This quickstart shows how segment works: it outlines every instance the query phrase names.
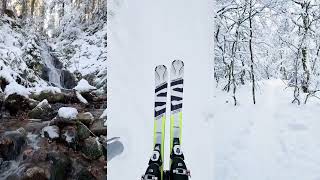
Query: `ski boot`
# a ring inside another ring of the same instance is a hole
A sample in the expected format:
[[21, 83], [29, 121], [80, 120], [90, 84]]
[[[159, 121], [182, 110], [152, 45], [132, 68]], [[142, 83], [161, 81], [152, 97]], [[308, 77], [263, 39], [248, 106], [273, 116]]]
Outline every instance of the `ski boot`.
[[146, 171], [145, 175], [142, 176], [141, 180], [161, 180], [161, 169], [162, 163], [160, 151], [160, 145], [158, 144], [154, 146], [156, 147], [155, 148], [151, 157], [148, 164], [149, 165]]
[[188, 170], [184, 161], [184, 156], [181, 150], [179, 139], [180, 138], [174, 138], [173, 143], [173, 148], [170, 156], [171, 160], [170, 171], [170, 180], [188, 180], [190, 176], [190, 171]]

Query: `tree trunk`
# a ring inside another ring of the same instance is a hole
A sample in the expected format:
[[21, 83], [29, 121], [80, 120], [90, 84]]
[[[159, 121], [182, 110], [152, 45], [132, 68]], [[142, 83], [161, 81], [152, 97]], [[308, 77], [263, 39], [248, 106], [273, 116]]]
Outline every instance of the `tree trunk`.
[[250, 67], [251, 71], [252, 87], [252, 93], [253, 99], [253, 103], [256, 104], [255, 89], [255, 83], [254, 66], [254, 60], [253, 55], [252, 40], [253, 36], [252, 25], [252, 0], [250, 0], [249, 18], [250, 33], [249, 34], [250, 38], [249, 36], [249, 43], [250, 57], [251, 63]]

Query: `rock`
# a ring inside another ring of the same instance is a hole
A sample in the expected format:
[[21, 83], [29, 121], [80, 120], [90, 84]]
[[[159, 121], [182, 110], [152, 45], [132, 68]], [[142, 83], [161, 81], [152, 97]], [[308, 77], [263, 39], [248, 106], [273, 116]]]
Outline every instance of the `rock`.
[[81, 113], [77, 114], [76, 119], [85, 124], [88, 125], [92, 124], [94, 120], [94, 116], [89, 112], [84, 112], [86, 113]]
[[64, 127], [61, 131], [61, 139], [63, 140], [69, 145], [73, 147], [75, 147], [77, 138], [77, 131], [75, 127], [71, 126], [68, 126]]
[[86, 158], [91, 160], [95, 160], [100, 158], [103, 154], [101, 146], [98, 143], [95, 138], [91, 137], [84, 140], [83, 148], [82, 146], [81, 151]]
[[6, 161], [9, 160], [15, 160], [22, 151], [27, 142], [27, 139], [25, 135], [24, 134], [17, 131], [8, 131], [10, 132], [6, 132], [1, 138], [0, 136], [0, 158], [4, 158], [2, 159]]
[[36, 100], [41, 101], [45, 100], [45, 99], [50, 103], [64, 103], [65, 101], [65, 95], [62, 93], [47, 91], [43, 91], [39, 94], [32, 94], [30, 97]]
[[61, 107], [58, 111], [58, 116], [59, 118], [68, 119], [73, 120], [71, 119], [76, 119], [76, 118], [78, 114], [78, 112], [76, 108], [70, 107]]
[[2, 11], [5, 13], [3, 14], [5, 14], [9, 17], [13, 19], [14, 19], [16, 18], [15, 14], [12, 10], [6, 9]]
[[52, 180], [68, 179], [70, 172], [71, 174], [72, 166], [71, 159], [66, 155], [62, 153], [52, 152], [51, 151], [48, 155], [48, 159], [49, 159], [51, 163], [50, 172], [51, 177], [49, 178]]
[[2, 91], [2, 93], [5, 89], [8, 84], [9, 86], [9, 83], [5, 78], [1, 77], [0, 78], [0, 87]]
[[71, 89], [76, 86], [76, 80], [74, 76], [70, 72], [66, 70], [62, 70], [61, 73], [61, 83], [64, 88]]
[[94, 94], [91, 92], [82, 92], [79, 94], [81, 94], [83, 98], [84, 98], [89, 102], [94, 102], [94, 101], [96, 98], [95, 94]]
[[28, 117], [32, 119], [39, 119], [46, 120], [50, 120], [56, 116], [56, 114], [51, 106], [46, 99], [41, 102], [33, 109], [29, 112]]
[[14, 116], [20, 111], [26, 111], [30, 109], [30, 102], [28, 98], [24, 96], [20, 95], [19, 95], [16, 93], [9, 95], [5, 101], [4, 105], [6, 110], [8, 110], [10, 114], [10, 115]]
[[103, 135], [107, 135], [107, 127], [104, 126], [104, 120], [102, 119], [97, 119], [99, 120], [95, 120], [92, 125], [91, 124], [90, 131], [91, 131], [97, 136]]
[[26, 170], [23, 177], [22, 176], [22, 180], [47, 180], [48, 178], [46, 177], [45, 170], [42, 168], [35, 166], [37, 167], [33, 167]]
[[77, 172], [76, 178], [77, 176], [77, 180], [96, 180], [96, 179], [88, 170], [83, 168], [83, 170], [82, 168], [78, 174]]
[[55, 68], [60, 69], [64, 68], [63, 67], [63, 64], [64, 63], [60, 62], [58, 58], [52, 54], [51, 54], [53, 61], [53, 65], [54, 63]]
[[50, 125], [55, 125], [59, 127], [63, 127], [72, 125], [76, 125], [76, 121], [68, 119], [61, 118], [57, 117], [59, 118], [53, 118], [55, 119], [51, 120]]
[[91, 134], [88, 128], [84, 124], [78, 123], [77, 126], [77, 134], [79, 139], [82, 140], [89, 138]]
[[49, 81], [49, 73], [50, 69], [48, 67], [44, 66], [42, 69], [41, 75], [40, 76], [43, 80], [48, 81]]
[[44, 136], [45, 137], [50, 139], [51, 140], [55, 140], [59, 138], [60, 130], [58, 126], [52, 125], [54, 126], [47, 126], [43, 128], [42, 132]]

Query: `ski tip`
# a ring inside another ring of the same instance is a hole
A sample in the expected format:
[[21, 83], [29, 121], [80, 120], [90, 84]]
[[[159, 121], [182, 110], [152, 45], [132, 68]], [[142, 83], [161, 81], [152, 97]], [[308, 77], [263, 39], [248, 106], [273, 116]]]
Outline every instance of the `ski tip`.
[[177, 59], [173, 61], [172, 64], [174, 66], [179, 65], [184, 66], [184, 62], [181, 60]]
[[165, 65], [159, 65], [155, 67], [155, 71], [162, 71], [167, 69]]
[[167, 69], [165, 65], [158, 65], [158, 67], [157, 65], [155, 69], [156, 85], [158, 85], [166, 81], [167, 79]]

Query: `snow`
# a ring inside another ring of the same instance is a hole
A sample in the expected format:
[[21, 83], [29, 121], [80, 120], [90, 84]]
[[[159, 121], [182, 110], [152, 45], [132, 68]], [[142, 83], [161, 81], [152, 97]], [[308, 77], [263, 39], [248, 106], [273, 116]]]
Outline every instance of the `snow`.
[[[192, 179], [213, 179], [213, 164], [212, 129], [209, 100], [213, 91], [212, 76], [213, 59], [211, 55], [213, 31], [211, 22], [214, 18], [209, 14], [212, 12], [211, 1], [202, 1], [194, 0], [186, 2], [182, 0], [172, 1], [166, 0], [160, 1], [136, 0], [124, 1], [116, 1], [110, 0], [108, 6], [111, 15], [108, 24], [108, 128], [108, 138], [120, 137], [119, 141], [123, 144], [124, 148], [123, 152], [108, 163], [108, 179], [117, 179], [121, 180], [132, 179], [140, 179], [146, 169], [152, 152], [153, 133], [154, 95], [154, 69], [157, 64], [165, 64], [168, 68], [174, 59], [182, 59], [185, 63], [185, 83], [183, 117], [182, 146], [188, 168], [191, 169]], [[165, 156], [164, 168], [168, 170], [169, 162], [169, 127], [169, 118], [167, 117]]]
[[22, 96], [28, 97], [30, 95], [30, 91], [28, 89], [21, 85], [15, 82], [12, 82], [8, 85], [7, 85], [4, 92], [6, 97], [7, 97], [12, 94], [16, 94], [15, 93]]
[[46, 106], [50, 108], [51, 108], [51, 106], [48, 101], [49, 100], [45, 99], [39, 103], [36, 107], [41, 108], [44, 106]]
[[76, 95], [80, 102], [85, 103], [83, 104], [88, 104], [88, 102], [80, 93], [76, 91]]
[[30, 88], [32, 92], [36, 94], [37, 95], [39, 95], [43, 92], [60, 93], [61, 93], [61, 89], [57, 87], [49, 86], [43, 86], [45, 87], [40, 87]]
[[63, 134], [65, 137], [66, 142], [71, 143], [74, 141], [74, 137], [71, 136], [67, 133], [69, 132], [66, 132]]
[[[107, 117], [107, 109], [105, 109], [100, 117], [100, 119], [106, 119]], [[105, 125], [106, 127], [106, 124]]]
[[306, 105], [297, 105], [291, 103], [292, 99], [293, 89], [287, 87], [283, 81], [279, 80], [267, 80], [259, 83], [259, 90], [257, 94], [257, 104], [253, 106], [250, 91], [250, 86], [245, 86], [238, 90], [238, 99], [241, 105], [234, 107], [232, 97], [224, 92], [220, 91], [221, 87], [216, 92], [212, 109], [214, 122], [214, 130], [213, 128], [215, 162], [214, 165], [215, 179], [224, 180], [267, 180], [271, 179], [280, 180], [284, 180], [319, 179], [320, 164], [320, 144], [319, 140], [320, 132], [319, 112], [320, 102], [316, 98], [310, 99]]
[[89, 84], [87, 80], [83, 79], [82, 79], [77, 83], [79, 84], [75, 87], [74, 88], [75, 90], [81, 93], [82, 92], [89, 92], [93, 90], [97, 90], [95, 89], [97, 88]]
[[59, 130], [57, 126], [48, 126], [44, 127], [42, 131], [42, 132], [44, 136], [44, 132], [47, 132], [50, 139], [60, 138], [59, 137]]
[[65, 119], [76, 119], [78, 112], [76, 108], [70, 107], [61, 107], [58, 111], [58, 116]]

